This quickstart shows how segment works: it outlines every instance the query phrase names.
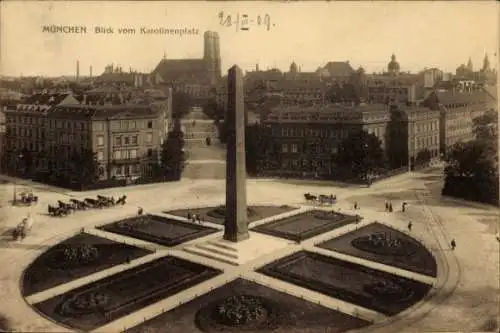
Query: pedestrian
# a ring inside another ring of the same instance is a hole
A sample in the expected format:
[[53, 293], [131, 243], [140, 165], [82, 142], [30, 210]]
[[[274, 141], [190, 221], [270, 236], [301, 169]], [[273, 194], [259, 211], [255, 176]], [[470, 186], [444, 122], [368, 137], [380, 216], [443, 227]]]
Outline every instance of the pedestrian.
[[199, 215], [196, 215], [196, 219], [199, 225], [200, 223], [201, 225], [201, 219]]
[[408, 229], [411, 233], [412, 227], [412, 221], [409, 221], [408, 225]]
[[455, 239], [452, 239], [450, 245], [451, 245], [451, 249], [454, 250], [456, 247], [456, 243]]
[[385, 211], [387, 212], [389, 209], [389, 205], [388, 201], [385, 201]]
[[354, 210], [357, 210], [358, 208], [358, 204], [356, 200], [354, 203]]
[[403, 202], [402, 205], [402, 212], [405, 212], [406, 202]]
[[187, 214], [187, 218], [188, 220], [192, 220], [192, 216], [191, 212], [188, 212]]
[[390, 202], [388, 208], [389, 208], [389, 212], [393, 212], [392, 202]]
[[144, 208], [140, 207], [138, 209], [138, 215], [142, 215], [143, 213], [143, 209]]
[[192, 216], [192, 222], [195, 223], [196, 221], [197, 216], [198, 215], [194, 214]]

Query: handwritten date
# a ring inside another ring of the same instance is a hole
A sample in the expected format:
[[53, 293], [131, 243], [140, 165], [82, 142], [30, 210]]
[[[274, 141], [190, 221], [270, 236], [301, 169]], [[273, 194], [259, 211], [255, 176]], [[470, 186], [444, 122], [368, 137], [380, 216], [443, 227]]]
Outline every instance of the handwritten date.
[[271, 27], [275, 27], [275, 24], [271, 22], [271, 18], [269, 14], [258, 15], [255, 17], [251, 17], [247, 14], [240, 14], [239, 12], [235, 15], [221, 11], [218, 15], [220, 25], [227, 27], [235, 27], [237, 31], [249, 31], [251, 26], [263, 27], [269, 31]]

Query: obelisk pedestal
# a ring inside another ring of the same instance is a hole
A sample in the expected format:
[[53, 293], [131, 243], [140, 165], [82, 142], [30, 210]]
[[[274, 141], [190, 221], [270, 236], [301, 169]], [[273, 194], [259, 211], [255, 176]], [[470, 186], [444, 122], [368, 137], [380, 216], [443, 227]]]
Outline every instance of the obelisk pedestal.
[[228, 97], [225, 124], [227, 131], [226, 189], [226, 202], [225, 209], [226, 213], [225, 220], [224, 239], [233, 242], [238, 242], [249, 238], [246, 193], [246, 169], [245, 146], [245, 117], [244, 102], [243, 75], [241, 69], [236, 65], [228, 70]]

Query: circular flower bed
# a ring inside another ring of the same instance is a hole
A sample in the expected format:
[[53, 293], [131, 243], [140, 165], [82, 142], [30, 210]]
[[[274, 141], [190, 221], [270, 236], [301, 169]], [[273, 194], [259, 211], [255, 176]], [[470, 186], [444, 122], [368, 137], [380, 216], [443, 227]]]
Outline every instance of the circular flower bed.
[[236, 295], [214, 302], [199, 310], [196, 316], [196, 322], [200, 329], [206, 332], [217, 332], [221, 331], [230, 332], [234, 332], [250, 330], [269, 329], [276, 326], [278, 317], [277, 307], [269, 300], [263, 297], [250, 295]]
[[364, 290], [376, 298], [383, 298], [384, 300], [388, 300], [392, 302], [401, 302], [413, 296], [413, 292], [411, 289], [407, 288], [396, 282], [384, 279], [382, 280], [376, 280], [371, 283], [364, 286]]
[[[226, 207], [223, 205], [221, 205], [207, 212], [207, 215], [214, 218], [221, 219], [225, 219], [226, 211]], [[256, 215], [257, 213], [254, 208], [248, 207], [247, 208], [247, 213], [248, 217], [251, 217]]]
[[410, 241], [401, 237], [395, 236], [388, 233], [375, 233], [370, 235], [357, 238], [351, 241], [351, 245], [356, 248], [363, 251], [384, 255], [407, 256], [414, 254], [417, 250], [417, 245]]
[[75, 317], [89, 314], [97, 312], [103, 312], [108, 304], [110, 300], [110, 295], [98, 292], [86, 292], [82, 294], [78, 294], [66, 299], [61, 304], [58, 311], [60, 315], [67, 317]]
[[100, 253], [99, 249], [95, 246], [90, 244], [68, 244], [62, 246], [56, 250], [53, 257], [49, 260], [48, 265], [53, 268], [63, 269], [76, 266], [92, 264], [94, 262], [100, 257]]

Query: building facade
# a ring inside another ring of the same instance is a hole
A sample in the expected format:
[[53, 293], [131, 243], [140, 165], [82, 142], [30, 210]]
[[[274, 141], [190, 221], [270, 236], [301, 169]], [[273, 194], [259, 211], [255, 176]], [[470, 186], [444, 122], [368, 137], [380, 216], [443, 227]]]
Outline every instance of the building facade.
[[436, 160], [440, 158], [440, 112], [437, 110], [432, 110], [428, 108], [415, 106], [401, 106], [391, 105], [391, 120], [389, 126], [388, 144], [387, 146], [388, 150], [387, 155], [391, 168], [412, 167], [422, 162], [422, 158], [426, 155], [431, 160]]
[[64, 178], [70, 180], [75, 167], [75, 156], [91, 152], [96, 157], [98, 165], [98, 175], [100, 180], [115, 179], [130, 179], [151, 176], [155, 167], [159, 161], [159, 151], [165, 135], [164, 113], [161, 109], [143, 105], [75, 105], [64, 105], [35, 107], [26, 107], [22, 105], [6, 110], [6, 164], [9, 169], [25, 175], [49, 175], [56, 178]]
[[337, 153], [340, 142], [351, 134], [363, 129], [375, 135], [381, 142], [383, 150], [385, 149], [387, 135], [386, 131], [390, 116], [388, 108], [383, 105], [374, 106], [370, 105], [353, 106], [349, 105], [326, 105], [314, 107], [282, 107], [274, 109], [263, 123], [266, 129], [267, 141], [267, 155], [273, 158], [264, 162], [263, 169], [269, 172], [276, 172], [282, 174], [303, 175], [312, 173], [319, 176], [328, 176], [333, 174], [336, 168], [333, 158]]
[[426, 105], [432, 109], [440, 111], [440, 120], [439, 124], [440, 128], [440, 152], [445, 155], [451, 146], [459, 142], [466, 142], [474, 139], [473, 126], [473, 120], [478, 117], [484, 114], [487, 110], [492, 109], [492, 102], [494, 99], [489, 93], [484, 90], [466, 91], [467, 92], [452, 90], [450, 91], [435, 91], [426, 99]]

